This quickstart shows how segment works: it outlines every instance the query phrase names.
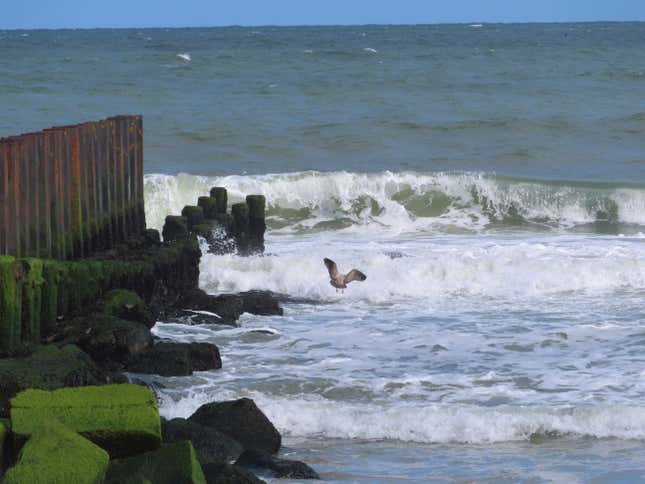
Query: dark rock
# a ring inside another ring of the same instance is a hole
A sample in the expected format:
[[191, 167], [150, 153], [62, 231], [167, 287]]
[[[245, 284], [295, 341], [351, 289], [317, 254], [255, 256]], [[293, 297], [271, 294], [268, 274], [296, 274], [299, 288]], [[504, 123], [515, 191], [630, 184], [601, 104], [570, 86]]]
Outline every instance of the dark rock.
[[73, 321], [80, 321], [78, 325], [71, 329], [75, 334], [71, 337], [75, 338], [75, 343], [97, 361], [113, 369], [119, 368], [121, 363], [153, 346], [153, 339], [149, 329], [141, 323], [123, 320], [112, 316], [98, 314], [87, 318], [77, 318]]
[[104, 307], [103, 311], [108, 314], [124, 320], [138, 322], [144, 324], [147, 328], [152, 328], [156, 322], [156, 319], [152, 313], [147, 307], [142, 299], [134, 292], [123, 289], [115, 289], [107, 293], [104, 298]]
[[209, 223], [202, 223], [192, 227], [192, 231], [194, 234], [203, 238], [208, 242], [212, 242], [213, 238], [213, 225]]
[[0, 417], [8, 416], [9, 400], [20, 391], [30, 388], [45, 390], [52, 390], [70, 386], [100, 385], [111, 382], [108, 374], [98, 368], [88, 355], [75, 346], [69, 345], [60, 348], [54, 345], [39, 347], [31, 356], [23, 358], [12, 358], [0, 360]]
[[202, 469], [196, 457], [194, 449], [189, 441], [182, 441], [171, 444], [163, 445], [160, 449], [124, 459], [111, 461], [105, 480], [106, 484], [140, 483], [169, 484], [202, 484], [205, 480]]
[[195, 226], [204, 223], [204, 212], [201, 206], [194, 206], [186, 205], [182, 210], [181, 215], [187, 219], [187, 225], [190, 230]]
[[269, 420], [255, 404], [253, 400], [246, 398], [233, 401], [215, 402], [203, 405], [188, 419], [190, 421], [215, 428], [241, 443], [245, 449], [256, 449], [273, 454], [279, 450], [281, 443], [281, 435]]
[[222, 461], [228, 461], [239, 457], [243, 450], [242, 445], [233, 439], [213, 428], [180, 418], [176, 418], [171, 420], [161, 420], [163, 441], [169, 443], [185, 440], [191, 440], [201, 464], [214, 463]]
[[188, 344], [190, 354], [191, 366], [193, 371], [206, 371], [214, 369], [220, 369], [222, 366], [220, 354], [217, 346], [209, 343], [201, 342], [194, 342]]
[[265, 452], [254, 450], [246, 450], [237, 460], [234, 464], [248, 468], [261, 469], [268, 469], [272, 471], [275, 477], [279, 478], [300, 479], [320, 479], [320, 476], [308, 465], [300, 461], [289, 460], [277, 458], [270, 455]]
[[226, 188], [222, 187], [213, 187], [210, 191], [210, 196], [216, 199], [217, 202], [216, 207], [217, 213], [226, 213], [228, 200], [227, 199], [227, 192]]
[[266, 484], [266, 482], [256, 477], [253, 473], [242, 467], [236, 465], [232, 465], [222, 461], [217, 463], [213, 463], [203, 464], [202, 467], [206, 480], [206, 484]]
[[250, 195], [246, 197], [249, 214], [248, 249], [249, 253], [264, 253], [264, 236], [266, 229], [265, 214], [266, 198], [262, 195]]
[[207, 343], [167, 343], [163, 342], [155, 345], [147, 351], [140, 353], [127, 361], [126, 370], [130, 372], [161, 375], [162, 376], [186, 376], [191, 375], [193, 371], [203, 371], [221, 368], [221, 360], [218, 348], [214, 345]]
[[217, 314], [223, 320], [219, 322], [226, 324], [235, 321], [245, 312], [258, 315], [283, 315], [283, 310], [279, 303], [279, 297], [268, 291], [251, 291], [235, 294], [225, 294], [216, 296], [207, 294], [203, 290], [198, 289], [190, 291], [185, 291], [177, 302], [177, 306], [182, 309], [199, 310], [211, 312]]
[[188, 222], [186, 217], [182, 216], [169, 216], [166, 217], [164, 226], [162, 231], [162, 235], [165, 242], [169, 242], [187, 238], [189, 233], [188, 228]]

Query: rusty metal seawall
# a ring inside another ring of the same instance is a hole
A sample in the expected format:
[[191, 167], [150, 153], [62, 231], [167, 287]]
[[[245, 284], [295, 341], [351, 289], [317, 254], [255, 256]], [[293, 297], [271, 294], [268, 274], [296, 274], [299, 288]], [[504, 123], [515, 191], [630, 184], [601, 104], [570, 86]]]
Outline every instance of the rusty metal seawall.
[[141, 233], [145, 228], [143, 181], [143, 137], [141, 116], [118, 116], [99, 121], [51, 128], [43, 131], [0, 139], [0, 255], [70, 259], [86, 256], [94, 252], [107, 249], [131, 235]]

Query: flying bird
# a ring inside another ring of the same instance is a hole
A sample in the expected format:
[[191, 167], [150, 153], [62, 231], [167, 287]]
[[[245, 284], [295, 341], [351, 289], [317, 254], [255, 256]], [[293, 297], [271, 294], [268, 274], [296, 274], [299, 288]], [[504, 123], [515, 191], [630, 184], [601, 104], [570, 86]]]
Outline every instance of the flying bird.
[[347, 288], [347, 284], [353, 281], [363, 281], [367, 278], [365, 274], [356, 269], [352, 269], [349, 273], [345, 274], [339, 273], [336, 263], [330, 259], [324, 257], [324, 263], [328, 270], [330, 278], [330, 284], [338, 290]]

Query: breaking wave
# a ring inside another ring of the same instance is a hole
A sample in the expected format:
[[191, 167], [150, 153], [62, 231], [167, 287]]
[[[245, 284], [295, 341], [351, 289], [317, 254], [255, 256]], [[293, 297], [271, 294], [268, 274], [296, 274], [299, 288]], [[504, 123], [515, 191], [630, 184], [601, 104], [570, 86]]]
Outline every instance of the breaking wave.
[[239, 201], [247, 194], [263, 194], [268, 198], [268, 229], [275, 233], [304, 233], [371, 228], [396, 233], [475, 232], [493, 228], [521, 228], [531, 230], [579, 230], [603, 233], [642, 232], [645, 225], [645, 185], [529, 180], [474, 173], [444, 173], [386, 172], [370, 174], [343, 172], [323, 172], [310, 171], [285, 174], [210, 177], [181, 174], [175, 176], [154, 174], [145, 176], [146, 206], [149, 226], [160, 228], [166, 214], [179, 213], [184, 205], [195, 203], [197, 197], [208, 193], [210, 187], [220, 185], [228, 188], [230, 201]]

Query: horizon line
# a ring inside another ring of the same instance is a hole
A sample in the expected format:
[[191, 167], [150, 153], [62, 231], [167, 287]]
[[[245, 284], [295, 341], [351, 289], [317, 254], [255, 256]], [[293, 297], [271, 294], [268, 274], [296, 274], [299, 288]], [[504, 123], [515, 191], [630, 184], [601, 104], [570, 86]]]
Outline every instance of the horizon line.
[[157, 29], [203, 29], [226, 28], [295, 28], [310, 27], [314, 28], [327, 27], [400, 27], [427, 26], [472, 25], [533, 25], [556, 24], [588, 24], [611, 23], [645, 23], [645, 19], [640, 20], [573, 20], [551, 21], [479, 21], [475, 20], [469, 21], [443, 22], [415, 23], [377, 23], [355, 24], [348, 23], [310, 24], [242, 24], [216, 25], [152, 26], [104, 26], [62, 27], [0, 27], [4, 31], [61, 30], [117, 30], [140, 29], [148, 30]]

